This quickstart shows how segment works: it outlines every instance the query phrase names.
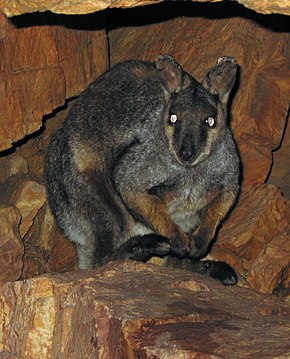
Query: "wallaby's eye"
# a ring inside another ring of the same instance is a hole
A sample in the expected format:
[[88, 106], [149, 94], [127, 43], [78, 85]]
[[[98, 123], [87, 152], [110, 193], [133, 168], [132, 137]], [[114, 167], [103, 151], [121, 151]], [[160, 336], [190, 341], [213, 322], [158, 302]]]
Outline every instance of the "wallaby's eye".
[[169, 119], [169, 124], [173, 126], [177, 123], [178, 120], [178, 116], [175, 114], [170, 114]]
[[209, 127], [213, 127], [215, 125], [215, 121], [216, 122], [214, 117], [211, 116], [209, 117], [205, 120], [205, 122]]

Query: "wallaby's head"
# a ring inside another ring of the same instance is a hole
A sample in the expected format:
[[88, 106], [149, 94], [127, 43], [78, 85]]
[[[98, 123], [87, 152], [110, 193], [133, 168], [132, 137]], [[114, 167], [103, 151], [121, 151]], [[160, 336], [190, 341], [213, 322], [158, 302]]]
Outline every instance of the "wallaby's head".
[[164, 121], [165, 133], [169, 143], [169, 147], [178, 162], [186, 166], [194, 166], [203, 161], [209, 156], [216, 143], [220, 140], [223, 130], [227, 124], [227, 105], [228, 99], [236, 78], [237, 68], [236, 62], [234, 59], [227, 57], [220, 58], [215, 66], [210, 70], [201, 84], [184, 72], [172, 57], [168, 56], [161, 56], [156, 63], [156, 68], [159, 72], [165, 88], [170, 94], [170, 98]]

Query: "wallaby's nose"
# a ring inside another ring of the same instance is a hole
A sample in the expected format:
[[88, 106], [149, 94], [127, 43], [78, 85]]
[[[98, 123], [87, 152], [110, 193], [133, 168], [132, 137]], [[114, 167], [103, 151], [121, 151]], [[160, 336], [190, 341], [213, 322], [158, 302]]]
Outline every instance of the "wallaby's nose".
[[193, 140], [192, 136], [188, 135], [186, 135], [183, 140], [180, 149], [180, 155], [181, 159], [185, 161], [189, 161], [193, 158], [195, 153], [195, 149]]

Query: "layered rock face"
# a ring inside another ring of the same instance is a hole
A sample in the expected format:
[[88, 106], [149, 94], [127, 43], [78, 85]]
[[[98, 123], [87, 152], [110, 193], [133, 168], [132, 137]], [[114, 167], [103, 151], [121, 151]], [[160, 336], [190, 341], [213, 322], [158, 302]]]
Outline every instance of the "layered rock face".
[[30, 16], [26, 15], [10, 21], [0, 13], [0, 27], [1, 35], [0, 48], [1, 66], [0, 70], [1, 78], [1, 108], [5, 109], [5, 115], [1, 115], [0, 140], [0, 150], [4, 150], [12, 146], [17, 141], [39, 129], [42, 125], [42, 116], [51, 113], [57, 108], [64, 104], [66, 98], [74, 96], [85, 88], [102, 72], [107, 68], [107, 42], [104, 27], [104, 17], [99, 15], [84, 18], [84, 26], [78, 30], [80, 19], [57, 17], [51, 14], [38, 14]]
[[[0, 256], [1, 273], [0, 306], [0, 357], [7, 358], [194, 358], [247, 357], [288, 357], [290, 352], [288, 345], [289, 307], [284, 301], [289, 301], [290, 177], [289, 163], [290, 127], [287, 123], [289, 104], [289, 48], [288, 17], [279, 15], [263, 16], [247, 10], [235, 3], [193, 4], [184, 2], [163, 4], [128, 10], [112, 10], [107, 13], [107, 28], [103, 12], [84, 16], [62, 16], [49, 13], [24, 15], [10, 20], [0, 13], [0, 77], [2, 114], [0, 118]], [[52, 133], [67, 115], [71, 102], [66, 100], [77, 95], [111, 64], [131, 58], [153, 60], [165, 53], [171, 53], [189, 73], [200, 81], [219, 57], [225, 55], [235, 57], [240, 66], [240, 75], [232, 102], [231, 125], [242, 159], [243, 173], [241, 194], [236, 206], [221, 227], [210, 254], [211, 258], [225, 260], [234, 267], [239, 276], [239, 287], [226, 288], [208, 279], [181, 271], [132, 262], [110, 264], [96, 272], [80, 271], [62, 274], [77, 268], [74, 247], [58, 229], [48, 207], [43, 172], [44, 154]], [[96, 5], [107, 7], [105, 2], [54, 1], [48, 2], [0, 1], [0, 9], [10, 16], [41, 7], [41, 11], [48, 9], [58, 12], [81, 13], [84, 6], [89, 6], [85, 12], [93, 11]], [[260, 11], [288, 12], [287, 1], [241, 1], [246, 6], [259, 7]], [[262, 293], [273, 293], [284, 300], [240, 287], [250, 287]], [[107, 6], [121, 6], [115, 2]]]
[[[81, 1], [77, 0], [52, 0], [48, 1], [14, 0], [0, 0], [0, 10], [4, 12], [8, 16], [13, 16], [29, 12], [46, 11], [51, 11], [56, 13], [73, 14], [85, 14], [110, 8], [128, 8], [143, 5], [147, 5], [162, 1], [163, 0], [142, 0], [138, 1], [128, 0], [105, 0], [101, 1], [95, 0], [85, 0]], [[258, 12], [265, 13], [265, 14], [274, 13], [290, 14], [290, 6], [288, 0], [235, 0], [245, 6]], [[195, 0], [195, 2], [207, 2], [208, 0]], [[212, 2], [218, 2], [223, 0], [210, 0]]]
[[1, 297], [0, 318], [3, 330], [0, 339], [0, 358], [31, 358], [35, 359], [52, 358], [76, 359], [83, 358], [102, 358], [117, 359], [142, 358], [146, 359], [159, 358], [244, 358], [248, 357], [263, 358], [285, 358], [289, 356], [288, 331], [290, 308], [286, 303], [281, 303], [277, 298], [265, 296], [243, 288], [226, 288], [210, 279], [206, 279], [196, 274], [131, 261], [112, 264], [96, 271], [85, 271], [43, 276], [24, 281], [4, 284], [0, 292]]

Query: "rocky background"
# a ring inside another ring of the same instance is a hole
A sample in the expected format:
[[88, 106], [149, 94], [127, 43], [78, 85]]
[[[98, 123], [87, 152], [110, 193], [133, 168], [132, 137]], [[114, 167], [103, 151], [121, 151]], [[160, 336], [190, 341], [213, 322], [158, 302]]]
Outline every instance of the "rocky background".
[[[240, 278], [239, 285], [264, 293], [273, 293], [284, 301], [290, 301], [290, 245], [290, 125], [287, 126], [290, 94], [290, 60], [289, 23], [290, 6], [288, 1], [238, 1], [259, 12], [280, 14], [264, 15], [247, 9], [235, 2], [204, 4], [183, 2], [164, 3], [131, 9], [115, 9], [84, 15], [57, 15], [50, 12], [24, 14], [28, 12], [50, 10], [56, 13], [84, 14], [109, 7], [134, 6], [131, 2], [65, 1], [0, 1], [0, 99], [1, 107], [0, 126], [0, 282], [4, 283], [0, 292], [1, 311], [0, 358], [33, 358], [56, 357], [61, 346], [64, 358], [93, 358], [102, 351], [104, 358], [148, 358], [175, 357], [193, 358], [193, 353], [207, 357], [227, 357], [223, 341], [231, 342], [240, 330], [245, 340], [237, 350], [237, 357], [244, 358], [246, 354], [255, 352], [258, 359], [271, 352], [273, 357], [290, 352], [290, 348], [280, 342], [286, 337], [284, 317], [288, 315], [287, 306], [244, 288], [226, 289], [197, 276], [184, 280], [183, 289], [191, 291], [179, 297], [169, 289], [163, 296], [156, 294], [150, 273], [165, 277], [165, 287], [175, 286], [170, 278], [179, 275], [179, 279], [186, 275], [150, 265], [117, 264], [98, 272], [46, 275], [52, 272], [63, 273], [76, 269], [76, 258], [74, 248], [58, 229], [48, 208], [43, 175], [43, 158], [51, 134], [66, 116], [73, 99], [111, 64], [130, 58], [153, 60], [161, 53], [171, 53], [187, 71], [200, 80], [220, 56], [226, 55], [235, 57], [240, 66], [240, 74], [232, 104], [231, 124], [239, 149], [243, 166], [242, 191], [237, 205], [221, 228], [211, 252], [210, 257], [225, 260], [235, 268]], [[145, 276], [149, 291], [169, 310], [162, 313], [159, 307], [151, 312], [144, 306], [143, 293], [133, 299], [142, 305], [142, 310], [131, 301], [132, 291]], [[121, 307], [116, 306], [119, 296], [117, 283], [124, 280], [129, 281], [120, 298], [127, 303], [128, 313], [117, 319]], [[197, 305], [175, 317], [171, 316], [182, 303], [190, 303], [193, 291]], [[84, 330], [87, 352], [81, 353], [76, 341], [77, 330], [83, 326]], [[213, 342], [204, 353], [204, 339], [198, 337], [196, 327], [205, 335], [208, 330], [213, 330]], [[102, 277], [112, 277], [109, 291], [97, 295], [106, 284], [98, 284]], [[251, 321], [245, 326], [235, 318], [239, 300], [244, 304], [238, 310], [240, 317]], [[91, 306], [88, 316], [83, 316], [81, 301]], [[181, 337], [196, 337], [194, 344], [182, 343]], [[208, 291], [212, 292], [212, 305], [204, 303]], [[68, 336], [67, 331], [75, 320], [78, 326]], [[260, 328], [245, 334], [256, 322], [260, 322]], [[110, 332], [118, 329], [121, 336], [112, 338]], [[27, 322], [21, 313], [22, 309], [30, 314]], [[103, 331], [93, 331], [101, 323], [105, 323]], [[218, 314], [207, 321], [212, 310]], [[78, 323], [78, 316], [84, 317], [84, 323]], [[254, 308], [251, 313], [245, 311], [247, 306]], [[115, 354], [110, 352], [112, 345], [117, 348]], [[271, 334], [266, 339], [263, 335], [266, 331]], [[227, 303], [223, 309], [222, 295]], [[137, 316], [128, 318], [133, 311]], [[280, 337], [278, 345], [273, 339]], [[96, 325], [96, 315], [101, 318]], [[90, 286], [84, 294], [81, 290]], [[195, 289], [200, 284], [204, 289]], [[127, 349], [133, 345], [135, 351]], [[27, 281], [14, 281], [31, 278]]]

